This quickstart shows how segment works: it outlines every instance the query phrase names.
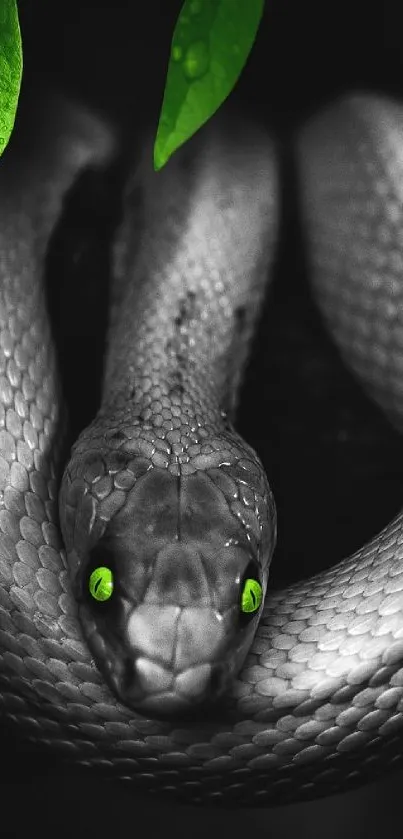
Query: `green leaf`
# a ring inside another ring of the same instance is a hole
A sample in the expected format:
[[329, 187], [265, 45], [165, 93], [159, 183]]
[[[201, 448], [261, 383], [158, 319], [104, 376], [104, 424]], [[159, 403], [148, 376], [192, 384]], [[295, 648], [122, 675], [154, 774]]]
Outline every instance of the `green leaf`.
[[161, 169], [173, 153], [201, 127], [216, 111], [231, 92], [245, 64], [254, 42], [264, 7], [264, 0], [185, 0], [174, 31], [164, 96], [154, 148], [154, 170]]
[[22, 47], [16, 0], [0, 0], [0, 155], [2, 154], [9, 141], [14, 125], [22, 77]]

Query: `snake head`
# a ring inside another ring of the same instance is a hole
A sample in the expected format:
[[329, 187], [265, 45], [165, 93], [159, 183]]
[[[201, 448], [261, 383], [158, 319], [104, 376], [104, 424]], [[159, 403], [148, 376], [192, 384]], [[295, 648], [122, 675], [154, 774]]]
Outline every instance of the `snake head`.
[[[140, 713], [163, 717], [179, 714], [183, 716], [197, 708], [218, 700], [226, 693], [245, 659], [256, 630], [267, 586], [268, 570], [273, 544], [269, 548], [266, 530], [257, 523], [253, 538], [234, 513], [235, 490], [228, 494], [228, 487], [237, 483], [228, 473], [219, 487], [215, 470], [177, 476], [162, 468], [152, 467], [137, 476], [120, 507], [108, 522], [99, 525], [99, 510], [92, 494], [76, 484], [81, 500], [76, 500], [74, 536], [70, 541], [69, 561], [73, 559], [72, 580], [83, 632], [93, 656], [108, 685], [121, 702]], [[80, 543], [84, 529], [87, 521], [87, 538]]]

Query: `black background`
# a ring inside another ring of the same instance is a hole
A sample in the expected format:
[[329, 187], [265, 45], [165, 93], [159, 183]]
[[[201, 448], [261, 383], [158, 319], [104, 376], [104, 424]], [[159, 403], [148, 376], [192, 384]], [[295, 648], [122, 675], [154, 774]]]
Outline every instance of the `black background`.
[[[376, 532], [400, 508], [403, 471], [403, 445], [341, 367], [337, 353], [327, 341], [307, 291], [305, 257], [299, 224], [291, 138], [310, 114], [344, 91], [362, 89], [403, 97], [401, 32], [402, 17], [397, 3], [388, 2], [369, 7], [369, 3], [309, 3], [267, 0], [264, 18], [250, 60], [232, 97], [236, 107], [248, 109], [273, 129], [281, 144], [284, 197], [282, 233], [278, 254], [275, 283], [268, 300], [243, 393], [239, 427], [264, 458], [275, 491], [279, 513], [279, 544], [273, 566], [272, 586], [309, 574], [342, 558]], [[156, 835], [172, 829], [179, 836], [252, 830], [274, 837], [359, 835], [376, 836], [390, 819], [398, 821], [401, 776], [387, 777], [381, 783], [346, 795], [265, 812], [251, 811], [235, 815], [145, 803], [131, 790], [66, 773], [52, 757], [27, 753], [8, 733], [3, 733], [1, 835], [20, 836], [39, 829], [42, 836], [84, 834], [127, 836], [129, 830]], [[163, 0], [145, 3], [104, 3], [102, 7], [94, 2], [33, 0], [20, 4], [25, 60], [25, 85], [40, 70], [57, 85], [104, 113], [135, 144], [145, 124], [157, 125], [172, 31], [182, 3]], [[91, 371], [101, 369], [104, 311], [101, 299], [99, 318], [94, 317], [95, 298], [108, 273], [107, 232], [113, 223], [116, 201], [113, 179], [104, 183], [85, 181], [71, 200], [50, 250], [49, 273], [59, 279], [51, 294], [60, 350], [71, 362], [62, 368], [74, 431], [86, 424], [95, 408], [100, 386]]]

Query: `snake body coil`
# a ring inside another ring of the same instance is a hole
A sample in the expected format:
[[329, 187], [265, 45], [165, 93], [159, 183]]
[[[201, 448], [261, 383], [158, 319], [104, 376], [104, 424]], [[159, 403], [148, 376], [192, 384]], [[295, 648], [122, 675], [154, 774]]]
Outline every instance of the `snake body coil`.
[[[99, 767], [138, 786], [196, 802], [266, 805], [337, 791], [398, 763], [402, 746], [403, 648], [403, 518], [402, 513], [366, 546], [332, 570], [268, 596], [247, 659], [228, 694], [224, 711], [200, 722], [186, 721], [186, 710], [194, 702], [225, 691], [247, 653], [256, 619], [239, 624], [240, 582], [258, 577], [264, 591], [275, 537], [275, 516], [270, 492], [257, 457], [231, 428], [237, 391], [263, 295], [277, 227], [277, 176], [274, 150], [264, 133], [249, 127], [236, 131], [211, 124], [157, 176], [145, 162], [128, 184], [125, 218], [117, 242], [103, 399], [97, 418], [76, 443], [60, 492], [60, 511], [67, 558], [61, 549], [56, 512], [60, 400], [41, 283], [45, 248], [66, 190], [83, 166], [107, 158], [112, 141], [92, 118], [65, 105], [49, 151], [31, 153], [16, 167], [3, 162], [0, 265], [0, 452], [0, 698], [5, 718], [29, 730], [36, 741], [57, 746], [77, 763]], [[304, 213], [312, 246], [313, 279], [317, 300], [346, 361], [397, 426], [402, 427], [402, 230], [403, 112], [390, 102], [358, 97], [339, 104], [305, 130], [298, 145]], [[90, 602], [87, 585], [109, 587], [103, 568], [114, 570], [114, 609]], [[141, 224], [140, 246], [133, 241], [137, 223]], [[150, 718], [174, 711], [174, 720]]]

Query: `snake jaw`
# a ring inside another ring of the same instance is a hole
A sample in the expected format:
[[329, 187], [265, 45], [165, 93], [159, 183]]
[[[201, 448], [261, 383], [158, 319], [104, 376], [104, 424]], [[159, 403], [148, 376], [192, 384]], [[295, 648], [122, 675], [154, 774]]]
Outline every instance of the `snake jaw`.
[[90, 649], [107, 683], [120, 702], [138, 713], [161, 718], [199, 714], [205, 706], [219, 702], [230, 687], [246, 656], [255, 630], [258, 617], [242, 633], [234, 632], [236, 622], [233, 608], [223, 617], [213, 609], [192, 607], [164, 606], [154, 607], [144, 604], [132, 610], [126, 602], [120, 620], [114, 619], [113, 631], [105, 622], [102, 633], [97, 618], [81, 605], [80, 616]]

